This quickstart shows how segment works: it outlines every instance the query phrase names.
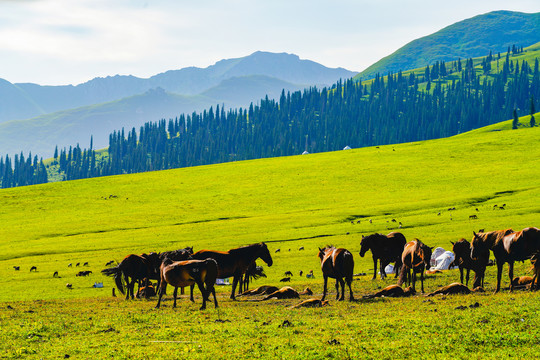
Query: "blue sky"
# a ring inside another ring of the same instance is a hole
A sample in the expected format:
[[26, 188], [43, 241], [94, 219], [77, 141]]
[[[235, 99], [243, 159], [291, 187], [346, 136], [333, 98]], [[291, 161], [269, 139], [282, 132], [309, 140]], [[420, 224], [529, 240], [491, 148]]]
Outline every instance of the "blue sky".
[[206, 67], [222, 59], [246, 56], [258, 50], [293, 53], [329, 67], [340, 67], [360, 71], [414, 39], [428, 35], [458, 21], [495, 10], [511, 10], [531, 13], [540, 11], [539, 0], [456, 0], [452, 1], [424, 0], [324, 0], [270, 0], [200, 0], [196, 1], [172, 0], [0, 0], [0, 77], [11, 82], [32, 82], [44, 85], [77, 84], [98, 76], [127, 75], [146, 77], [165, 71], [189, 66]]

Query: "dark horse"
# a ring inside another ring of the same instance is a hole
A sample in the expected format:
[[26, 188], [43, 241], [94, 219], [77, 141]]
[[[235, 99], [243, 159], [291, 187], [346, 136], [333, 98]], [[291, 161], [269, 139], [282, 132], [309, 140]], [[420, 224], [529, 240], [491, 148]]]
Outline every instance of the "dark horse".
[[[145, 280], [147, 286], [150, 279], [155, 279], [159, 274], [159, 265], [161, 262], [157, 253], [151, 253], [139, 255], [132, 254], [127, 256], [115, 267], [107, 268], [100, 271], [107, 276], [113, 276], [118, 289], [122, 294], [126, 294], [126, 299], [127, 301], [131, 295], [131, 299], [134, 299], [134, 287], [135, 283]], [[124, 290], [124, 285], [123, 280], [126, 282], [127, 291]]]
[[[453, 251], [455, 255], [455, 259], [451, 266], [458, 266], [460, 273], [460, 280], [462, 284], [468, 285], [470, 270], [475, 271], [475, 278], [473, 284], [473, 288], [480, 286], [484, 287], [484, 280], [485, 272], [489, 258], [489, 250], [484, 254], [473, 260], [471, 257], [471, 246], [470, 242], [462, 238], [456, 242], [450, 242], [453, 246]], [[466, 281], [464, 284], [464, 270], [466, 270]]]
[[[503, 266], [506, 261], [509, 265], [509, 272], [510, 282], [512, 281], [514, 276], [513, 274], [515, 261], [523, 261], [532, 257], [536, 252], [540, 250], [540, 229], [530, 227], [513, 233], [510, 229], [499, 232], [498, 236], [488, 236], [489, 233], [478, 234], [474, 233], [473, 243], [471, 249], [471, 257], [477, 257], [479, 251], [487, 247], [492, 250], [496, 260], [497, 268], [497, 287], [495, 292], [499, 292]], [[510, 283], [510, 291], [513, 291], [513, 285]]]
[[214, 284], [217, 278], [218, 270], [218, 266], [215, 260], [210, 258], [203, 260], [188, 260], [175, 262], [170, 259], [166, 258], [163, 262], [160, 269], [161, 279], [158, 302], [156, 308], [160, 307], [161, 299], [168, 283], [175, 287], [173, 295], [174, 299], [173, 308], [176, 307], [178, 287], [194, 286], [196, 283], [203, 297], [203, 302], [200, 310], [206, 309], [206, 301], [209, 300], [209, 294], [212, 293], [214, 298], [214, 304], [217, 309], [218, 305], [215, 292]]
[[[255, 262], [256, 259], [261, 258], [268, 266], [272, 266], [273, 261], [267, 246], [264, 242], [233, 249], [226, 252], [207, 250], [200, 250], [192, 255], [192, 259], [203, 260], [209, 258], [216, 260], [218, 267], [218, 278], [224, 278], [233, 277], [232, 291], [231, 292], [230, 298], [234, 300], [235, 296], [236, 287], [242, 277], [250, 265]], [[193, 284], [191, 287], [191, 298], [193, 301]]]
[[248, 290], [249, 290], [249, 284], [251, 279], [256, 280], [262, 277], [266, 278], [267, 277], [262, 266], [258, 266], [257, 267], [256, 262], [253, 262], [247, 269], [243, 277], [241, 277], [239, 284], [239, 292], [244, 292]]
[[401, 259], [401, 255], [406, 242], [406, 240], [403, 234], [398, 232], [392, 232], [387, 235], [376, 233], [362, 238], [361, 244], [360, 256], [363, 257], [368, 250], [372, 251], [374, 267], [374, 271], [372, 279], [376, 279], [377, 265], [377, 260], [380, 260], [380, 269], [381, 279], [386, 278], [385, 268], [390, 262], [395, 262], [395, 277], [397, 277], [402, 264]]
[[421, 286], [421, 292], [424, 293], [423, 281], [424, 279], [424, 270], [429, 270], [430, 266], [430, 261], [432, 253], [432, 248], [426, 245], [419, 240], [416, 239], [406, 244], [402, 254], [402, 267], [398, 283], [398, 285], [402, 285], [407, 277], [408, 283], [411, 284], [411, 279], [410, 270], [412, 270], [412, 289], [415, 290], [416, 274], [420, 272]]
[[[495, 256], [497, 267], [497, 287], [495, 291], [497, 293], [500, 289], [500, 283], [502, 274], [502, 270], [506, 257], [504, 253], [505, 252], [503, 242], [504, 237], [515, 232], [511, 229], [506, 229], [504, 230], [499, 230], [488, 232], [483, 232], [479, 233], [473, 232], [473, 238], [471, 244], [471, 257], [473, 260], [478, 259], [482, 259], [489, 250], [492, 250]], [[512, 263], [512, 270], [513, 268], [513, 261]]]
[[[354, 267], [354, 262], [353, 255], [347, 250], [343, 248], [336, 248], [332, 246], [326, 246], [324, 249], [319, 248], [319, 252], [318, 255], [321, 261], [321, 268], [323, 273], [324, 281], [323, 296], [321, 300], [322, 302], [325, 298], [327, 293], [327, 285], [328, 277], [336, 279], [336, 300], [340, 301], [344, 300], [345, 282], [347, 283], [350, 291], [350, 301], [354, 300], [353, 294], [351, 286]], [[340, 297], [339, 288], [340, 283], [341, 285], [341, 295]]]

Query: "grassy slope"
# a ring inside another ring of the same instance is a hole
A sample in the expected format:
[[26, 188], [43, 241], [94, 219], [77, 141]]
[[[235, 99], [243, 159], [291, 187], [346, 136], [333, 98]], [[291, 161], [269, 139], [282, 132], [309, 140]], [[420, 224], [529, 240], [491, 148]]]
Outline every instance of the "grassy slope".
[[453, 61], [459, 58], [468, 58], [488, 55], [489, 51], [498, 52], [506, 52], [507, 47], [512, 45], [523, 46], [528, 46], [538, 40], [539, 23], [540, 13], [529, 14], [516, 12], [502, 11], [496, 11], [471, 18], [451, 25], [435, 33], [413, 41], [407, 44], [390, 55], [382, 59], [360, 73], [358, 77], [364, 79], [370, 79], [378, 73], [386, 75], [389, 71], [393, 72], [431, 65], [436, 61]]
[[[109, 297], [113, 281], [98, 274], [105, 262], [128, 254], [185, 247], [224, 249], [265, 240], [273, 253], [274, 266], [265, 269], [269, 277], [255, 284], [276, 284], [286, 270], [295, 273], [291, 285], [299, 289], [307, 285], [320, 295], [322, 286], [316, 247], [329, 243], [349, 248], [355, 255], [355, 272], [372, 272], [371, 257], [358, 257], [360, 235], [396, 229], [392, 217], [404, 224], [402, 231], [408, 239], [418, 237], [432, 246], [449, 247], [449, 241], [471, 236], [473, 230], [509, 227], [517, 229], [538, 224], [540, 189], [537, 162], [540, 152], [540, 127], [506, 131], [508, 122], [447, 139], [302, 156], [260, 160], [0, 190], [0, 198], [0, 324], [0, 341], [6, 345], [6, 357], [28, 356], [42, 359], [67, 354], [100, 358], [163, 357], [188, 353], [195, 358], [223, 357], [223, 349], [237, 357], [336, 358], [410, 358], [424, 355], [466, 357], [472, 352], [480, 357], [532, 356], [538, 349], [538, 294], [488, 294], [442, 298], [426, 303], [424, 298], [336, 304], [324, 310], [288, 310], [295, 300], [264, 303], [232, 302], [225, 297], [230, 288], [219, 288], [221, 311], [210, 309], [202, 313], [182, 298], [178, 310], [172, 311], [168, 300], [161, 311], [149, 311], [155, 302], [127, 302]], [[353, 283], [356, 296], [374, 291], [377, 287], [394, 283], [394, 279], [372, 281], [362, 276]], [[456, 270], [426, 280], [427, 291], [459, 279]], [[74, 277], [79, 268], [68, 268], [66, 264], [88, 261], [94, 274], [88, 278]], [[478, 301], [483, 306], [476, 310], [457, 311], [453, 308]], [[298, 278], [298, 271], [314, 269], [317, 279]], [[488, 269], [487, 289], [494, 289], [494, 269]], [[104, 281], [104, 289], [92, 289], [94, 281]], [[407, 343], [412, 336], [419, 342], [412, 350]], [[289, 328], [277, 327], [286, 319], [294, 325]], [[516, 274], [524, 274], [528, 265], [519, 265]], [[505, 203], [506, 210], [493, 210], [493, 205]], [[29, 273], [30, 265], [38, 265], [38, 273]], [[51, 278], [54, 270], [59, 270], [61, 279]], [[73, 283], [74, 290], [65, 289], [65, 282]], [[334, 338], [343, 345], [327, 345]], [[470, 214], [478, 214], [478, 220], [468, 220]], [[21, 272], [13, 271], [13, 265], [21, 265]], [[351, 219], [361, 219], [361, 224], [351, 224]], [[512, 335], [498, 331], [500, 325]], [[175, 343], [152, 343], [156, 340]]]

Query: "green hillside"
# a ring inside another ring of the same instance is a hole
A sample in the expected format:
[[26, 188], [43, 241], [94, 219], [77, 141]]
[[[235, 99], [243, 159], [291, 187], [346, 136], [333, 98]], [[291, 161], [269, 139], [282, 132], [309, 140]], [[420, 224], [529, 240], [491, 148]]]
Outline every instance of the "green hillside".
[[[196, 292], [195, 305], [182, 295], [177, 309], [172, 309], [170, 288], [161, 309], [155, 311], [155, 299], [128, 301], [110, 296], [113, 280], [98, 273], [110, 259], [121, 260], [126, 254], [175, 249], [188, 246], [223, 250], [264, 240], [270, 248], [275, 265], [264, 268], [268, 277], [257, 281], [252, 287], [265, 284], [279, 286], [285, 270], [294, 274], [289, 285], [299, 290], [309, 286], [320, 299], [323, 282], [317, 255], [318, 247], [329, 243], [352, 250], [356, 273], [372, 273], [371, 253], [361, 259], [358, 254], [361, 235], [396, 230], [400, 221], [406, 239], [419, 238], [429, 245], [450, 248], [450, 241], [471, 237], [473, 230], [511, 227], [515, 229], [538, 225], [540, 127], [529, 128], [529, 116], [521, 118], [522, 127], [510, 131], [510, 121], [445, 139], [307, 155], [54, 183], [0, 190], [0, 333], [6, 359], [73, 358], [183, 358], [200, 359], [234, 357], [239, 359], [416, 358], [533, 358], [539, 349], [537, 320], [540, 309], [537, 292], [507, 292], [508, 276], [503, 277], [503, 292], [493, 295], [495, 268], [487, 268], [486, 293], [425, 298], [419, 295], [408, 299], [361, 299], [364, 295], [396, 282], [393, 277], [371, 281], [369, 276], [357, 276], [352, 284], [357, 302], [334, 302], [333, 281], [330, 285], [330, 306], [318, 309], [291, 309], [299, 300], [228, 300], [229, 286], [218, 286], [219, 308], [199, 312], [200, 294]], [[425, 286], [427, 292], [460, 279], [456, 269], [426, 277]], [[515, 275], [527, 275], [529, 264], [516, 264]], [[298, 276], [299, 271], [314, 270], [315, 279]], [[89, 277], [76, 277], [80, 269], [93, 271]], [[95, 282], [103, 282], [104, 288], [92, 288]], [[37, 266], [37, 272], [29, 272], [30, 266]], [[88, 261], [89, 267], [75, 267]]]
[[[25, 271], [11, 273], [18, 281], [3, 277], [0, 282], [11, 290], [0, 295], [0, 300], [31, 298], [84, 297], [104, 294], [96, 291], [90, 293], [84, 288], [67, 293], [57, 291], [60, 284], [49, 276], [56, 270], [69, 277], [68, 263], [90, 261], [96, 273], [104, 263], [112, 259], [120, 260], [126, 254], [165, 250], [188, 246], [222, 249], [262, 241], [268, 242], [273, 250], [306, 247], [306, 253], [281, 251], [268, 274], [274, 280], [293, 264], [294, 271], [317, 268], [316, 248], [327, 243], [346, 246], [357, 253], [361, 236], [374, 232], [387, 232], [398, 226], [389, 220], [396, 219], [403, 224], [402, 230], [407, 238], [419, 237], [431, 245], [448, 247], [449, 241], [470, 236], [473, 230], [512, 227], [517, 229], [535, 224], [540, 208], [535, 200], [539, 193], [537, 160], [540, 153], [540, 128], [523, 128], [511, 131], [494, 131], [509, 127], [505, 123], [447, 139], [299, 156], [277, 158], [57, 183], [1, 190], [0, 269], [11, 269], [15, 264], [27, 269], [33, 264], [40, 264], [39, 286], [35, 286], [36, 276]], [[371, 263], [366, 259], [358, 259], [357, 271], [367, 271]], [[498, 212], [490, 210], [497, 203], [507, 203], [507, 210]], [[470, 214], [478, 214], [479, 221], [468, 221]], [[76, 283], [87, 280], [68, 278]], [[92, 280], [104, 280], [95, 274]], [[528, 116], [521, 121], [528, 124]]]
[[468, 19], [449, 26], [435, 33], [410, 42], [390, 55], [380, 60], [360, 73], [358, 77], [364, 79], [370, 79], [378, 73], [385, 75], [389, 72], [395, 72], [422, 67], [437, 61], [452, 61], [459, 58], [463, 59], [488, 55], [490, 51], [503, 53], [513, 45], [526, 47], [538, 42], [540, 38], [540, 13], [529, 14], [509, 11], [495, 11]]

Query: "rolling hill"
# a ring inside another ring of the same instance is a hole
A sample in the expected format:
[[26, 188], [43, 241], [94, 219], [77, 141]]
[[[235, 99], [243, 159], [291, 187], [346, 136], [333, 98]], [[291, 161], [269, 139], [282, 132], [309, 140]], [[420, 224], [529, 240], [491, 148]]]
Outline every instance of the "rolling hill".
[[372, 78], [378, 73], [385, 75], [389, 72], [395, 72], [424, 67], [437, 61], [452, 61], [459, 58], [464, 59], [488, 55], [491, 50], [494, 54], [505, 51], [513, 45], [526, 47], [540, 41], [540, 13], [529, 14], [509, 11], [496, 11], [470, 18], [446, 27], [435, 33], [410, 42], [390, 55], [382, 59], [361, 72], [357, 77], [364, 80]]

